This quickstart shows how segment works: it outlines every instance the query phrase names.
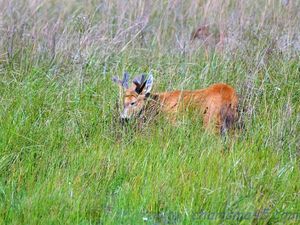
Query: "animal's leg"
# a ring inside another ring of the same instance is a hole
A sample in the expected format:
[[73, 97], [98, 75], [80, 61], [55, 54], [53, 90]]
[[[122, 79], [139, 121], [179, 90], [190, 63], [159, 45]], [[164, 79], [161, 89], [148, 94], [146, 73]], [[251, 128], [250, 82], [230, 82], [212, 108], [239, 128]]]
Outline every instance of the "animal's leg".
[[213, 111], [209, 109], [208, 109], [205, 115], [204, 116], [204, 121], [203, 119], [204, 127], [207, 129], [212, 129], [213, 131], [214, 127], [215, 119], [215, 115], [214, 111]]

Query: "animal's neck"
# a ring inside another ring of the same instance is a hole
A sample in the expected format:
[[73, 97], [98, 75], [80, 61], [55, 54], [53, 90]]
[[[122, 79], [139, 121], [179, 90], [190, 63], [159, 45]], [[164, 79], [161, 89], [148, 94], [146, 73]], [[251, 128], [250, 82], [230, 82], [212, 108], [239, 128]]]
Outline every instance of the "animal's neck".
[[160, 110], [165, 111], [170, 111], [168, 110], [174, 111], [183, 109], [192, 108], [196, 105], [202, 105], [203, 102], [205, 97], [204, 92], [203, 90], [197, 90], [193, 91], [189, 90], [175, 90], [175, 91], [152, 94], [153, 104], [154, 104], [159, 107]]
[[148, 98], [146, 106], [148, 107], [146, 108], [154, 108], [152, 107], [158, 108], [160, 106], [161, 102], [161, 100], [159, 94], [155, 94], [157, 93], [153, 94], [150, 94]]
[[151, 94], [147, 97], [147, 101], [142, 111], [144, 112], [142, 114], [146, 117], [152, 116], [150, 117], [152, 117], [156, 115], [160, 112], [161, 102], [161, 100], [159, 94]]

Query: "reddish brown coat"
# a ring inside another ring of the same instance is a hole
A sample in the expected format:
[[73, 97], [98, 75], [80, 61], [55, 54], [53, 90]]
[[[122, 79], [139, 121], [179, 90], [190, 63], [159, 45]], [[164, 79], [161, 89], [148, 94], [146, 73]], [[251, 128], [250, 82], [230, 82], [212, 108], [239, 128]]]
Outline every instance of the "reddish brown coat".
[[168, 92], [156, 93], [150, 93], [153, 82], [152, 74], [146, 81], [145, 76], [134, 79], [132, 86], [128, 88], [128, 74], [124, 74], [124, 77], [122, 81], [114, 77], [114, 81], [125, 88], [124, 105], [123, 111], [121, 114], [121, 118], [126, 120], [132, 117], [136, 117], [141, 115], [141, 112], [157, 113], [162, 112], [173, 122], [176, 120], [176, 115], [181, 112], [185, 112], [187, 110], [195, 111], [197, 113], [203, 118], [204, 127], [211, 127], [219, 132], [223, 133], [232, 127], [237, 120], [238, 116], [237, 110], [238, 108], [238, 97], [235, 90], [227, 84], [221, 83], [214, 84], [205, 89], [193, 90], [177, 90]]
[[179, 90], [169, 92], [157, 93], [153, 94], [153, 96], [157, 96], [157, 100], [160, 104], [161, 108], [161, 111], [166, 113], [173, 117], [174, 113], [182, 112], [188, 109], [199, 111], [199, 115], [203, 116], [204, 126], [208, 127], [210, 124], [214, 124], [216, 128], [220, 129], [226, 127], [232, 126], [235, 121], [237, 117], [238, 97], [234, 89], [230, 86], [222, 83], [218, 83], [204, 89], [190, 91], [186, 90], [181, 91]]

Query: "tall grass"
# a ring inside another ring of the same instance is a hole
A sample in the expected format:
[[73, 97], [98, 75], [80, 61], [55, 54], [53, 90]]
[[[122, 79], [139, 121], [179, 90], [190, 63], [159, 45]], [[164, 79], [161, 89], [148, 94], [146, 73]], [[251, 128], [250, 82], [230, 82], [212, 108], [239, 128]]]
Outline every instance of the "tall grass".
[[[299, 165], [300, 143], [300, 66], [299, 61], [300, 41], [299, 37], [300, 1], [219, 1], [215, 0], [159, 1], [101, 1], [49, 0], [15, 1], [1, 0], [0, 8], [0, 223], [5, 224], [181, 224], [274, 224], [298, 224], [300, 219], [300, 169]], [[237, 135], [225, 140], [204, 130], [198, 118], [180, 118], [176, 126], [171, 125], [163, 118], [147, 124], [141, 129], [136, 129], [134, 122], [123, 128], [117, 121], [119, 94], [118, 88], [110, 81], [113, 75], [121, 75], [125, 70], [134, 75], [151, 70], [155, 78], [154, 91], [203, 88], [215, 82], [226, 82], [235, 87], [239, 93], [245, 130]], [[191, 42], [190, 35], [193, 30], [202, 25], [210, 26], [212, 42], [199, 39]], [[221, 49], [218, 45], [220, 34], [225, 34]]]

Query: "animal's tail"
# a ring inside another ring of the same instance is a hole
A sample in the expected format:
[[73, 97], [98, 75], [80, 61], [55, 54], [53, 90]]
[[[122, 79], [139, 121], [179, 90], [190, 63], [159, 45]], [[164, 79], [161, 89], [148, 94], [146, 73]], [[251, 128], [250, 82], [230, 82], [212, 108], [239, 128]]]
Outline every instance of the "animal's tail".
[[237, 122], [239, 118], [238, 114], [238, 110], [236, 105], [229, 104], [224, 106], [223, 106], [221, 110], [221, 119], [222, 123], [220, 129], [221, 134], [224, 135], [228, 130], [235, 129], [236, 127]]

